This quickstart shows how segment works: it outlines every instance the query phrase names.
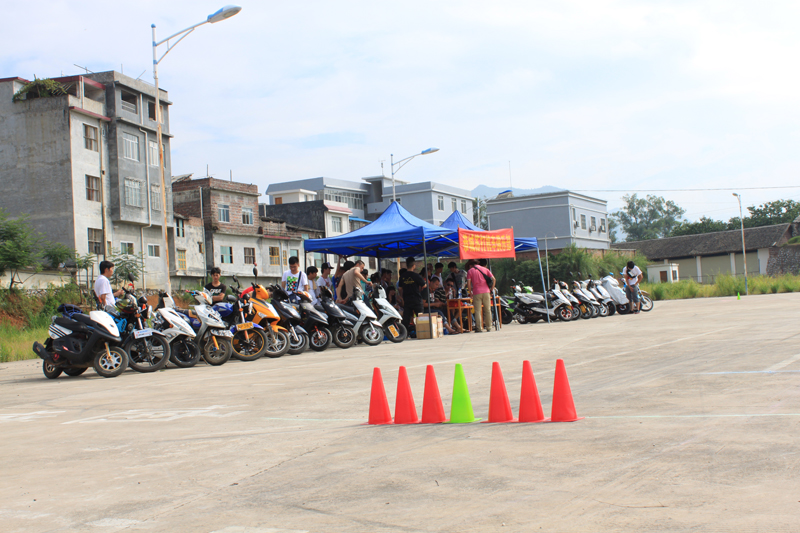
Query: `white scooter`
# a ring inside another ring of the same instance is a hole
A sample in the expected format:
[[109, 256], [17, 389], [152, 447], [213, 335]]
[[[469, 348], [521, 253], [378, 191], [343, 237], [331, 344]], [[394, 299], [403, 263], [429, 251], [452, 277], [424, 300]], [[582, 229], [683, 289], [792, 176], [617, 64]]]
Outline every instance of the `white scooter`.
[[378, 321], [381, 325], [385, 335], [390, 341], [397, 343], [401, 342], [407, 338], [407, 329], [402, 323], [402, 317], [386, 298], [385, 289], [376, 283], [373, 290], [373, 305], [379, 316]]
[[608, 275], [601, 279], [601, 286], [606, 290], [616, 306], [617, 311], [621, 314], [625, 314], [630, 312], [630, 304], [624, 290], [620, 286], [618, 280], [611, 275]]
[[382, 343], [384, 334], [382, 324], [377, 320], [377, 316], [363, 300], [363, 292], [358, 284], [354, 289], [352, 298], [348, 300], [351, 305], [338, 304], [340, 308], [349, 313], [357, 318], [356, 324], [353, 328], [359, 338], [369, 345], [372, 346]]
[[170, 362], [181, 368], [193, 367], [199, 360], [201, 356], [199, 346], [195, 343], [196, 334], [184, 317], [175, 311], [175, 302], [169, 294], [163, 291], [159, 291], [159, 302], [153, 320], [153, 326], [165, 335], [170, 345]]
[[181, 314], [188, 317], [188, 321], [196, 333], [196, 339], [203, 358], [208, 364], [216, 366], [221, 365], [228, 361], [232, 355], [233, 349], [231, 340], [233, 336], [217, 311], [212, 308], [212, 299], [209, 293], [204, 290], [191, 292], [198, 303], [192, 311], [175, 308]]

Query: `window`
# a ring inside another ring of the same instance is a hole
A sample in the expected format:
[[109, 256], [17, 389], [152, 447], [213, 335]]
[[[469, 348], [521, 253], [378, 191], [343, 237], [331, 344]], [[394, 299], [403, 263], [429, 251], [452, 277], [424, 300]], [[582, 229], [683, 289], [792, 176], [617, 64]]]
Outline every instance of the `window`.
[[338, 216], [333, 216], [331, 217], [332, 225], [332, 231], [341, 233], [342, 231], [342, 217]]
[[160, 245], [148, 244], [148, 256], [151, 257], [160, 257]]
[[271, 265], [279, 265], [279, 248], [277, 247], [269, 247], [270, 266]]
[[323, 199], [347, 204], [349, 208], [363, 210], [364, 198], [364, 194], [346, 191], [329, 190], [325, 190]]
[[274, 200], [274, 205], [282, 205], [282, 197], [275, 197]]
[[253, 225], [253, 209], [251, 208], [242, 208], [242, 224], [247, 225]]
[[444, 197], [440, 195], [438, 197], [438, 210], [440, 211], [444, 211]]
[[198, 253], [203, 254], [204, 254], [204, 243], [202, 242], [198, 242]]
[[462, 214], [466, 214], [467, 212], [467, 204], [466, 200], [461, 199], [461, 210]]
[[300, 256], [300, 255], [298, 250], [294, 249], [290, 249], [289, 251], [290, 253], [290, 257], [298, 257], [299, 260]]
[[123, 146], [123, 156], [124, 158], [136, 161], [140, 161], [139, 146], [139, 136], [122, 132]]
[[284, 250], [282, 252], [282, 263], [284, 266], [288, 265], [287, 252], [288, 251]]
[[606, 231], [606, 219], [604, 218], [600, 218], [600, 225], [599, 230], [601, 233]]
[[152, 209], [156, 211], [160, 211], [162, 206], [161, 197], [161, 190], [160, 186], [155, 185], [151, 185], [150, 190], [150, 204]]
[[177, 269], [182, 270], [186, 270], [186, 250], [177, 249], [176, 252]]
[[324, 254], [315, 252], [313, 255], [314, 261], [314, 265], [320, 268], [323, 262], [325, 262]]
[[[148, 116], [151, 121], [156, 121], [156, 110], [154, 101], [148, 101]], [[160, 107], [160, 113], [161, 123], [164, 124], [164, 118], [165, 114], [163, 104]]]
[[376, 268], [376, 258], [372, 257], [370, 257], [368, 262], [370, 271], [371, 270], [375, 270]]
[[86, 188], [86, 199], [90, 201], [100, 201], [100, 182], [99, 178], [87, 175], [85, 176]]
[[254, 265], [255, 263], [255, 248], [251, 248], [245, 247], [244, 250], [244, 263], [246, 264], [250, 264]]
[[591, 217], [590, 220], [590, 231], [595, 231], [597, 227], [596, 226], [596, 217]]
[[581, 229], [586, 229], [586, 215], [582, 214], [580, 215], [581, 221]]
[[120, 243], [120, 252], [123, 254], [130, 255], [134, 255], [134, 244], [131, 242], [127, 242], [123, 241], [121, 242]]
[[129, 178], [125, 178], [124, 182], [125, 194], [125, 204], [129, 206], [142, 207], [142, 196], [141, 194], [142, 182]]
[[176, 227], [176, 237], [185, 237], [185, 221], [182, 219], [175, 219]]
[[220, 246], [221, 256], [221, 264], [233, 264], [232, 247], [230, 246]]
[[[149, 165], [157, 167], [159, 160], [158, 146], [157, 142], [153, 141], [148, 141], [148, 153]], [[162, 149], [164, 152], [164, 162], [166, 162], [166, 152], [162, 143]]]
[[230, 222], [230, 209], [229, 205], [220, 204], [218, 208], [218, 216], [220, 222]]
[[138, 96], [135, 94], [121, 91], [121, 105], [122, 109], [126, 111], [134, 114], [138, 114], [138, 109], [137, 105], [138, 101]]
[[99, 151], [98, 142], [98, 128], [84, 124], [84, 143], [85, 149], [95, 151]]
[[103, 235], [101, 229], [96, 229], [88, 228], [88, 249], [89, 253], [93, 253], [99, 255], [103, 255]]
[[457, 210], [457, 200], [454, 198], [452, 198], [451, 201], [452, 212], [458, 211]]
[[401, 198], [396, 198], [396, 203], [400, 204], [401, 205], [402, 205]]

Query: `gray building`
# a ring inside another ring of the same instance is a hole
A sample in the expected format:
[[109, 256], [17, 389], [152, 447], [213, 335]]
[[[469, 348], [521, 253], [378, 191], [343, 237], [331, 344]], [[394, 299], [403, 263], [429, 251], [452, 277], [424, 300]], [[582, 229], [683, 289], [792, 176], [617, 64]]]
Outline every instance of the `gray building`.
[[[363, 178], [360, 182], [321, 177], [271, 184], [266, 192], [270, 197], [269, 206], [322, 200], [327, 208], [348, 208], [348, 221], [375, 220], [388, 207], [392, 200], [392, 179], [384, 176]], [[472, 197], [470, 191], [433, 182], [411, 183], [395, 179], [395, 195], [399, 203], [412, 214], [432, 224], [439, 225], [457, 210], [471, 220], [473, 216]], [[340, 231], [334, 231], [326, 222], [326, 236], [349, 232], [352, 228], [342, 227]]]
[[[155, 114], [155, 88], [114, 71], [54, 79], [66, 87], [68, 94], [63, 96], [25, 99], [13, 103], [12, 96], [29, 82], [20, 78], [0, 79], [0, 196], [0, 206], [14, 216], [30, 213], [33, 225], [50, 239], [75, 249], [78, 254], [95, 253], [100, 259], [111, 249], [133, 254], [144, 253], [147, 276], [144, 282], [147, 286], [163, 286], [163, 209], [158, 167]], [[163, 137], [166, 177], [171, 176], [169, 120], [167, 93], [161, 90], [160, 101], [163, 111]], [[168, 189], [166, 204], [169, 233], [172, 240], [173, 227], [171, 196]]]
[[538, 239], [541, 250], [560, 250], [573, 244], [581, 248], [598, 249], [609, 249], [610, 245], [607, 223], [607, 201], [565, 190], [556, 192], [515, 197], [512, 193], [504, 193], [487, 201], [487, 214], [489, 222], [489, 229], [513, 228], [515, 237], [534, 237]]

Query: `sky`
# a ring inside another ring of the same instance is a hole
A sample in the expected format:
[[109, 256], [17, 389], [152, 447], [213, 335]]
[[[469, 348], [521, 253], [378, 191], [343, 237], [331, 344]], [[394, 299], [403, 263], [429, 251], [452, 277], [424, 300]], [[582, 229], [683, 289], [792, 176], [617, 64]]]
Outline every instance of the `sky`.
[[[745, 207], [777, 199], [800, 199], [800, 188], [750, 190], [754, 187], [800, 186], [800, 69], [796, 68], [800, 51], [800, 3], [793, 1], [501, 1], [309, 1], [301, 2], [242, 2], [243, 11], [227, 21], [200, 26], [160, 62], [160, 86], [170, 92], [173, 175], [191, 173], [257, 184], [263, 193], [269, 183], [322, 176], [352, 180], [389, 172], [390, 153], [398, 160], [434, 146], [441, 151], [413, 159], [396, 177], [410, 182], [435, 181], [468, 189], [481, 185], [533, 188], [551, 185], [607, 199], [610, 211], [622, 206], [620, 189], [650, 191], [680, 204], [689, 220], [738, 217], [738, 202], [730, 193], [741, 192]], [[114, 69], [152, 83], [151, 23], [162, 38], [203, 20], [223, 4], [206, 0], [117, 2], [41, 0], [35, 4], [3, 0], [0, 40], [0, 77], [52, 77], [82, 73], [76, 64], [95, 72]], [[727, 190], [698, 192], [660, 192], [695, 188]]]

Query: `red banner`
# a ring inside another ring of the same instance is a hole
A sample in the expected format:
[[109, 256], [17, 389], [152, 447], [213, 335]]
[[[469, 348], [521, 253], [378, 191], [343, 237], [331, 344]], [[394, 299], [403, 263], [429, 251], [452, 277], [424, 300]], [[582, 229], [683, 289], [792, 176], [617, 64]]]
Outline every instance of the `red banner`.
[[490, 231], [472, 231], [459, 228], [459, 251], [461, 259], [500, 258], [515, 257], [515, 248], [513, 232], [513, 228]]

